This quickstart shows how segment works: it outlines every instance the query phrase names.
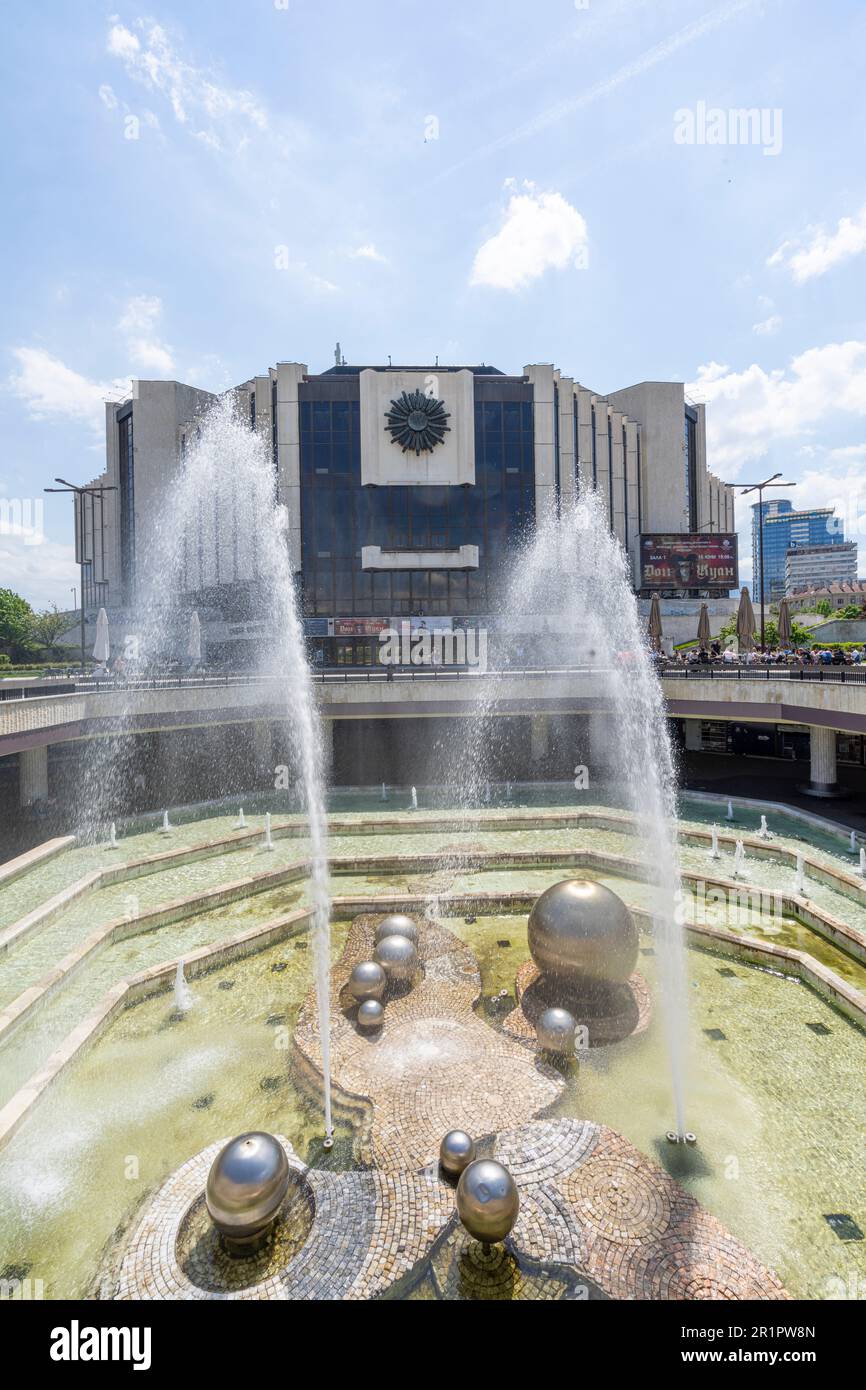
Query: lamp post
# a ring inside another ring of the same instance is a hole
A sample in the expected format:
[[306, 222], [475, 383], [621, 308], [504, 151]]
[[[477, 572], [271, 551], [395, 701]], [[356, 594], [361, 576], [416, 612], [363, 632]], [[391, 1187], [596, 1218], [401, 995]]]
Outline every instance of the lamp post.
[[54, 481], [64, 485], [58, 488], [44, 488], [46, 493], [69, 493], [75, 495], [78, 521], [78, 540], [80, 575], [80, 593], [81, 599], [80, 622], [81, 672], [84, 676], [86, 669], [85, 631], [85, 570], [86, 562], [85, 513], [84, 497], [88, 495], [102, 497], [105, 491], [117, 490], [114, 485], [79, 486], [72, 484], [57, 476]]
[[760, 605], [761, 613], [760, 622], [760, 645], [762, 653], [765, 648], [765, 619], [764, 586], [763, 527], [763, 490], [770, 487], [792, 487], [798, 485], [794, 482], [778, 481], [782, 475], [778, 472], [769, 478], [758, 483], [744, 485], [740, 483], [730, 485], [742, 488], [741, 495], [745, 495], [750, 492], [757, 491], [759, 495], [758, 511], [759, 529]]

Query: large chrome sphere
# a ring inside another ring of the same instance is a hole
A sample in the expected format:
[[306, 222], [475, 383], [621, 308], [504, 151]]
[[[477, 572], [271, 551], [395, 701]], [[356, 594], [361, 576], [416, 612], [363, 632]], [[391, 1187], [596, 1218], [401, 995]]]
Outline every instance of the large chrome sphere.
[[367, 999], [360, 1004], [357, 1014], [357, 1021], [359, 1026], [364, 1029], [374, 1029], [380, 1027], [384, 1018], [384, 1006], [376, 999]]
[[414, 942], [401, 935], [390, 935], [383, 938], [377, 945], [374, 952], [375, 959], [383, 967], [389, 980], [395, 982], [412, 981], [417, 965], [417, 954]]
[[519, 1195], [514, 1179], [503, 1165], [493, 1159], [478, 1159], [468, 1165], [461, 1174], [456, 1193], [456, 1205], [461, 1222], [472, 1237], [486, 1244], [502, 1241], [514, 1227], [519, 1211]]
[[579, 879], [569, 879], [554, 885], [541, 894], [531, 910], [528, 923], [528, 944], [533, 960], [543, 975], [558, 976], [574, 985], [583, 981], [620, 983], [628, 979], [635, 968], [638, 952], [638, 934], [628, 908], [616, 894], [600, 883]]
[[571, 1013], [564, 1009], [556, 1007], [551, 1007], [544, 1010], [538, 1019], [536, 1026], [537, 1041], [540, 1049], [557, 1054], [566, 1055], [574, 1053], [576, 1022]]
[[417, 945], [418, 937], [418, 929], [416, 923], [407, 915], [400, 913], [393, 913], [383, 918], [376, 926], [374, 936], [377, 944], [387, 936], [398, 935], [403, 936]]
[[447, 1174], [453, 1177], [459, 1176], [469, 1164], [475, 1160], [476, 1154], [476, 1146], [471, 1137], [463, 1131], [453, 1130], [447, 1133], [441, 1142], [439, 1154], [439, 1159], [442, 1170]]
[[367, 1000], [379, 1000], [384, 992], [386, 981], [385, 973], [382, 967], [376, 960], [361, 962], [354, 967], [350, 975], [348, 983], [348, 989], [353, 998], [359, 1002]]
[[266, 1132], [249, 1132], [236, 1137], [223, 1147], [213, 1162], [208, 1176], [205, 1195], [207, 1208], [212, 1220], [229, 1248], [243, 1253], [258, 1243], [278, 1214], [289, 1185], [290, 1171], [286, 1153], [276, 1138]]

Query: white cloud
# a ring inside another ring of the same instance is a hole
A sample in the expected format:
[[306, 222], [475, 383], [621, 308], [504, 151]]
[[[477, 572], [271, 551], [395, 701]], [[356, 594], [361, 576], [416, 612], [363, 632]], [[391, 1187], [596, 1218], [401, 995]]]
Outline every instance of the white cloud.
[[387, 257], [380, 253], [373, 243], [367, 243], [352, 250], [348, 253], [351, 259], [365, 259], [382, 263], [387, 263]]
[[16, 347], [11, 351], [18, 364], [18, 371], [9, 378], [7, 385], [12, 394], [24, 401], [32, 418], [39, 419], [59, 417], [89, 424], [100, 430], [104, 429], [104, 400], [109, 397], [117, 399], [129, 394], [130, 381], [117, 380], [112, 383], [93, 382], [65, 365], [61, 360], [41, 348]]
[[[60, 610], [72, 609], [71, 586], [79, 587], [79, 569], [75, 561], [74, 546], [59, 543], [46, 539], [39, 545], [26, 544], [26, 536], [13, 534], [0, 534], [0, 573], [13, 577], [12, 585], [37, 611], [55, 603]], [[71, 530], [72, 512], [70, 499], [56, 498], [67, 510], [65, 521]]]
[[152, 371], [164, 376], [170, 375], [174, 368], [174, 361], [171, 349], [159, 339], [155, 329], [162, 315], [162, 303], [158, 296], [138, 295], [128, 300], [117, 326], [127, 337], [127, 344], [131, 365], [140, 371]]
[[267, 130], [269, 124], [267, 111], [249, 91], [224, 85], [212, 74], [186, 61], [174, 48], [164, 28], [152, 22], [140, 20], [136, 23], [142, 38], [119, 22], [110, 24], [107, 41], [107, 52], [121, 62], [128, 76], [151, 92], [159, 94], [167, 101], [177, 122], [188, 129], [195, 138], [217, 151], [230, 148], [236, 151], [245, 147], [250, 129], [260, 132]]
[[746, 461], [762, 457], [773, 443], [808, 434], [825, 421], [846, 413], [866, 417], [866, 343], [857, 340], [811, 348], [792, 359], [788, 368], [767, 371], [755, 362], [741, 371], [714, 362], [701, 366], [696, 380], [686, 386], [689, 394], [707, 403], [708, 456], [712, 469], [734, 475]]
[[835, 231], [829, 233], [822, 227], [812, 229], [809, 241], [786, 241], [766, 260], [769, 267], [782, 266], [789, 270], [795, 282], [799, 284], [823, 275], [834, 266], [862, 253], [866, 248], [866, 205], [853, 217], [844, 217], [839, 220]]
[[781, 316], [775, 314], [762, 321], [752, 325], [752, 330], [755, 334], [763, 336], [775, 334], [781, 326], [782, 322]]
[[480, 246], [475, 256], [470, 280], [470, 284], [514, 291], [528, 285], [550, 268], [562, 270], [570, 266], [586, 266], [588, 240], [587, 227], [584, 217], [557, 192], [537, 193], [531, 185], [525, 185], [526, 192], [512, 191], [500, 230]]
[[104, 84], [99, 87], [98, 92], [100, 99], [108, 110], [116, 110], [119, 105], [118, 99], [112, 87], [108, 84]]

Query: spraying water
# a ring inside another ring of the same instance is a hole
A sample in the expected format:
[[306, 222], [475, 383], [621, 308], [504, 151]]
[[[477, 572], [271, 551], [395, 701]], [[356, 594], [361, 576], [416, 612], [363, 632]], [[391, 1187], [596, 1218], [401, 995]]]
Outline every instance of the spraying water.
[[172, 832], [173, 828], [170, 822], [167, 808], [163, 813], [163, 816], [161, 828], [161, 833], [168, 834]]
[[735, 817], [734, 818], [733, 802], [729, 799], [727, 803], [726, 819], [729, 821], [733, 821]]
[[801, 851], [796, 851], [796, 867], [794, 885], [794, 892], [798, 894], [803, 894], [805, 890], [805, 854]]
[[[198, 435], [187, 452], [182, 470], [166, 492], [143, 578], [146, 587], [137, 594], [138, 643], [150, 664], [175, 651], [187, 638], [192, 597], [229, 591], [246, 616], [257, 619], [265, 636], [258, 651], [260, 676], [273, 678], [291, 735], [310, 842], [312, 931], [319, 1037], [323, 1070], [326, 1143], [332, 1143], [330, 1064], [330, 909], [321, 733], [294, 590], [285, 508], [276, 500], [273, 461], [265, 441], [237, 417], [230, 398], [222, 399], [201, 419]], [[195, 608], [205, 612], [209, 603], [196, 597]]]
[[718, 828], [716, 824], [713, 824], [711, 832], [711, 849], [709, 857], [714, 860], [721, 858], [720, 854], [718, 840]]
[[744, 868], [746, 857], [743, 839], [737, 839], [735, 845], [733, 875], [734, 879], [744, 877]]
[[234, 828], [239, 830], [246, 828], [246, 823], [243, 806], [242, 805], [239, 809], [238, 819]]
[[410, 809], [414, 811], [418, 810], [418, 801], [417, 790], [415, 786], [411, 786], [411, 805]]
[[266, 851], [271, 851], [275, 848], [272, 837], [271, 818], [270, 812], [266, 812], [265, 819], [264, 836], [263, 845]]
[[768, 828], [766, 815], [762, 814], [760, 818], [760, 827], [758, 833], [758, 837], [763, 840], [768, 840], [772, 838], [772, 835]]
[[853, 854], [857, 854], [857, 846], [856, 833], [853, 829], [850, 833], [849, 849], [849, 853]]
[[630, 581], [628, 558], [609, 528], [598, 497], [584, 491], [576, 500], [562, 500], [559, 509], [540, 517], [531, 533], [509, 561], [502, 623], [497, 622], [497, 668], [479, 682], [479, 718], [472, 721], [462, 767], [466, 814], [480, 802], [491, 766], [506, 761], [497, 740], [504, 721], [495, 717], [502, 686], [521, 663], [517, 647], [531, 646], [535, 665], [586, 669], [605, 716], [603, 729], [597, 720], [594, 736], [590, 771], [600, 768], [633, 814], [648, 878], [658, 889], [654, 928], [678, 1134], [685, 1134], [686, 991], [680, 866], [676, 836], [676, 775], [661, 690]]
[[859, 868], [860, 875], [866, 879], [866, 847], [861, 847], [860, 851]]
[[118, 847], [116, 828], [116, 823], [112, 820], [110, 827], [110, 831], [108, 848], [114, 849]]
[[180, 1013], [186, 1013], [192, 1006], [192, 994], [184, 975], [184, 960], [180, 959], [177, 965], [174, 987], [174, 1000], [176, 1010]]

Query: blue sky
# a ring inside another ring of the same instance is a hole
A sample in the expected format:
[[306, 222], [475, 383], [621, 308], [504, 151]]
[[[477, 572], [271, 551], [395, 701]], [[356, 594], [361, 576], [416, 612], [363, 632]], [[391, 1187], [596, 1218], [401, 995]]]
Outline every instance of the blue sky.
[[[835, 502], [851, 536], [866, 546], [866, 107], [866, 8], [852, 0], [726, 0], [534, 0], [534, 4], [349, 0], [189, 0], [113, 10], [86, 0], [49, 1], [7, 18], [2, 59], [4, 304], [0, 366], [1, 498], [35, 500], [57, 472], [77, 482], [99, 474], [104, 456], [102, 399], [122, 396], [130, 376], [169, 376], [217, 390], [289, 358], [328, 368], [338, 338], [349, 362], [483, 362], [511, 371], [546, 360], [601, 393], [644, 379], [680, 379], [708, 406], [710, 466], [724, 479], [763, 477], [779, 469], [800, 484], [789, 493], [796, 505]], [[75, 581], [69, 502], [46, 498], [43, 540], [8, 510], [0, 534], [0, 586], [14, 586], [37, 605], [69, 606]], [[747, 505], [738, 505], [743, 576], [748, 579]], [[756, 108], [764, 123], [739, 128], [728, 112]]]

